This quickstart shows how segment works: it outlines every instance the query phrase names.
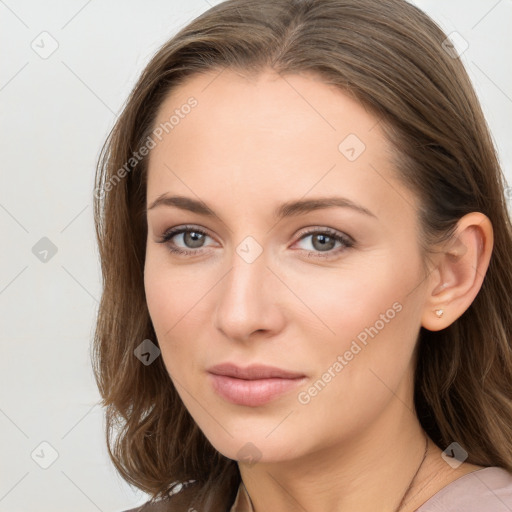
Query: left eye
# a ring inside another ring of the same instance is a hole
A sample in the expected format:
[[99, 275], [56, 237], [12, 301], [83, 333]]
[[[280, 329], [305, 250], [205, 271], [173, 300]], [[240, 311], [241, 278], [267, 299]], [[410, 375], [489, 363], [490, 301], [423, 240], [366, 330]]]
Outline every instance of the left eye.
[[[344, 234], [330, 229], [320, 230], [310, 231], [306, 233], [303, 233], [299, 241], [300, 242], [310, 238], [309, 247], [302, 248], [316, 256], [323, 257], [338, 253], [341, 250], [352, 247], [354, 243], [351, 238]], [[337, 244], [339, 244], [337, 250], [334, 250]]]

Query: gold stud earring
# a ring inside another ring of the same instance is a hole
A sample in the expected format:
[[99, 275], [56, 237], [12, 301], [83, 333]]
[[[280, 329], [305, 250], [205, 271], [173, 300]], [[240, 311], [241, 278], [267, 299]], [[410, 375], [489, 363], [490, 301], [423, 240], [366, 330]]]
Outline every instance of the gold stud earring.
[[439, 310], [435, 310], [435, 312], [438, 318], [441, 318], [443, 315], [444, 311], [441, 309], [437, 309]]

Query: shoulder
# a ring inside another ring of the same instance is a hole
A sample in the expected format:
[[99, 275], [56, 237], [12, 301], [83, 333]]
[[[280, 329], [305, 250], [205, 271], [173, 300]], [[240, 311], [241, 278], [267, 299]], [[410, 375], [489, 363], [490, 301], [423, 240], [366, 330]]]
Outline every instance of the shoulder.
[[123, 511], [124, 512], [171, 512], [171, 505], [169, 500], [160, 500], [158, 501], [149, 501], [142, 505], [138, 507]]
[[190, 512], [196, 509], [192, 508], [189, 499], [185, 504], [185, 501], [177, 498], [179, 497], [172, 497], [174, 498], [169, 498], [157, 500], [151, 500], [142, 505], [138, 507], [123, 511], [121, 512]]
[[237, 464], [233, 460], [231, 465], [225, 467], [213, 480], [206, 482], [194, 479], [174, 482], [170, 487], [165, 497], [152, 499], [138, 507], [132, 508], [122, 512], [197, 512], [201, 510], [228, 510], [232, 505], [239, 489], [240, 477]]
[[480, 512], [484, 510], [488, 512], [498, 512], [512, 510], [512, 473], [500, 467], [487, 467], [467, 474], [455, 480], [439, 491], [422, 505], [416, 512]]
[[192, 506], [191, 492], [185, 492], [185, 486], [184, 486], [164, 498], [154, 499], [150, 500], [143, 504], [137, 507], [122, 511], [123, 512], [191, 512], [195, 510]]

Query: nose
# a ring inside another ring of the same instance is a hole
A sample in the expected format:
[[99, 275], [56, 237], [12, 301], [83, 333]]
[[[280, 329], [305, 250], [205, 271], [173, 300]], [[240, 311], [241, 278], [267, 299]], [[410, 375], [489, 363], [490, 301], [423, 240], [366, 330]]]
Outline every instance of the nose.
[[218, 301], [215, 317], [215, 326], [226, 337], [230, 339], [245, 342], [252, 340], [256, 337], [270, 337], [282, 329], [285, 321], [283, 305], [280, 301], [285, 297], [280, 289], [283, 285], [270, 268], [265, 251], [253, 261], [249, 262], [240, 257], [238, 253], [234, 253], [232, 261], [232, 267], [218, 286]]

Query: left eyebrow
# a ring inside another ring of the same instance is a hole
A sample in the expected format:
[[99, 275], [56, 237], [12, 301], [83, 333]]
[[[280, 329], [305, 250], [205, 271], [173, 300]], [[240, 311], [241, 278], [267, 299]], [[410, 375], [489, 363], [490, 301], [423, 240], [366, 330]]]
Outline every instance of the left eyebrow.
[[336, 207], [350, 208], [365, 215], [373, 217], [377, 219], [376, 215], [366, 208], [358, 204], [347, 198], [335, 196], [328, 197], [307, 199], [305, 200], [290, 201], [283, 204], [276, 209], [274, 215], [277, 219], [304, 214], [315, 210]]
[[[315, 210], [336, 207], [350, 208], [360, 213], [377, 219], [376, 215], [363, 206], [358, 204], [347, 198], [335, 196], [300, 200], [295, 200], [284, 203], [277, 208], [274, 212], [274, 218], [278, 219], [305, 214]], [[174, 207], [208, 217], [212, 217], [216, 216], [212, 209], [207, 206], [204, 202], [191, 198], [183, 196], [170, 196], [163, 194], [153, 201], [146, 211], [162, 206]]]

